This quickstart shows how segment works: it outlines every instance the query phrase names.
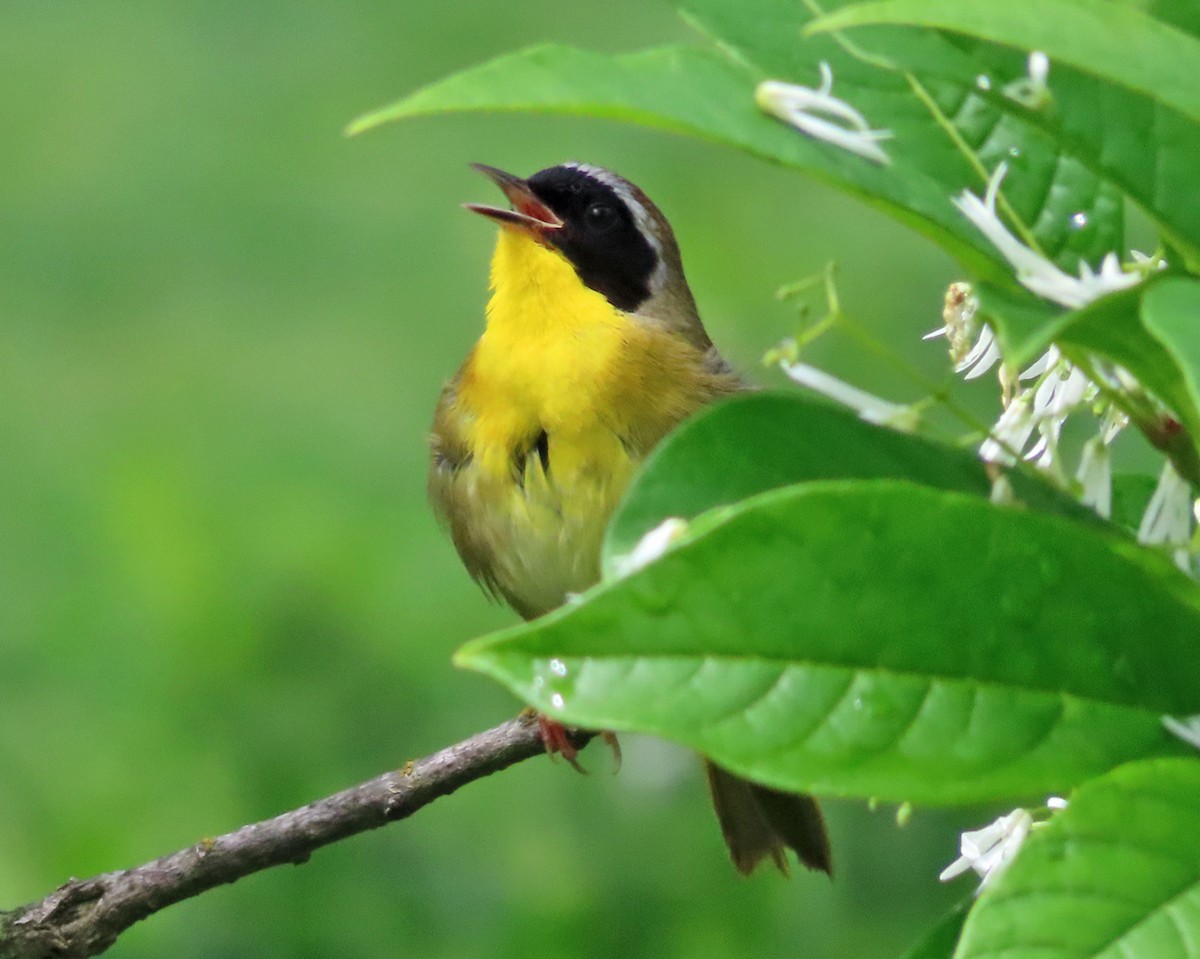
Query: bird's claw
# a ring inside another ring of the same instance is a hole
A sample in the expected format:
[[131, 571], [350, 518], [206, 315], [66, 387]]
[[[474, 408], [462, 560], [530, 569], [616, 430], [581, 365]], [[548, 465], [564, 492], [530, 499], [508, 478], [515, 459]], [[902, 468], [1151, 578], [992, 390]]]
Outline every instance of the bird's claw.
[[[579, 773], [588, 774], [577, 760], [579, 750], [573, 742], [566, 726], [542, 713], [535, 713], [540, 737], [548, 753], [552, 756], [558, 754]], [[611, 750], [614, 758], [614, 773], [620, 770], [622, 759], [621, 747], [615, 733], [608, 731], [602, 731], [598, 734]]]
[[622, 764], [622, 753], [619, 741], [615, 733], [611, 731], [606, 730], [599, 733], [602, 739], [610, 749], [612, 753], [614, 761], [614, 767], [613, 771], [614, 775], [619, 772]]
[[542, 713], [538, 713], [537, 718], [539, 733], [546, 750], [551, 756], [558, 754], [579, 773], [586, 774], [586, 770], [578, 763], [577, 758], [579, 750], [572, 741], [566, 727], [561, 723], [551, 719]]

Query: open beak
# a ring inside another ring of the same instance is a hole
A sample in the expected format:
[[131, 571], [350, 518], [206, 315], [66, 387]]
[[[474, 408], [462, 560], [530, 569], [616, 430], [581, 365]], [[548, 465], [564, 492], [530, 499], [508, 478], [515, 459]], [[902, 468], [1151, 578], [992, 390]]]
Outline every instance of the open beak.
[[472, 162], [471, 167], [487, 176], [503, 191], [513, 208], [505, 209], [483, 204], [467, 203], [463, 205], [468, 209], [488, 217], [502, 224], [522, 229], [539, 238], [546, 233], [563, 228], [563, 221], [531, 191], [526, 181], [496, 168]]

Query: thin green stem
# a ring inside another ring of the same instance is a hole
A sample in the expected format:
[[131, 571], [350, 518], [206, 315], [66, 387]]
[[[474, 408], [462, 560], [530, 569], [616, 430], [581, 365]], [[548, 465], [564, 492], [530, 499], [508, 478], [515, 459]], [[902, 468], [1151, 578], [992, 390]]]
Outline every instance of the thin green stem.
[[[905, 71], [904, 75], [914, 93], [926, 108], [957, 149], [964, 157], [985, 185], [989, 183], [992, 175], [984, 165], [976, 152], [967, 142], [953, 122], [940, 107], [930, 92], [913, 73]], [[1025, 244], [1040, 255], [1045, 256], [1032, 230], [1026, 225], [1006, 198], [1002, 190], [997, 190], [997, 204]]]
[[[831, 38], [848, 53], [861, 61], [880, 68], [893, 71], [898, 69], [897, 65], [887, 58], [877, 54], [870, 53], [859, 46], [845, 35], [843, 30], [830, 31]], [[803, 5], [816, 17], [825, 16], [825, 11], [816, 0], [802, 0]]]

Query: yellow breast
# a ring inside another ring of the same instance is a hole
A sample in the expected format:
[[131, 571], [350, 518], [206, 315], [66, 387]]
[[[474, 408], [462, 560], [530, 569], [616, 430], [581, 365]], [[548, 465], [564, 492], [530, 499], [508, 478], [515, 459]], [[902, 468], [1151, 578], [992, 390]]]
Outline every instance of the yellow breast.
[[435, 447], [462, 449], [458, 462], [434, 463], [430, 486], [435, 504], [449, 521], [456, 545], [470, 571], [528, 617], [559, 606], [567, 592], [584, 590], [598, 578], [600, 543], [605, 525], [641, 457], [670, 429], [716, 394], [731, 390], [706, 364], [705, 355], [660, 324], [618, 311], [601, 295], [583, 285], [567, 259], [516, 231], [502, 229], [493, 262], [487, 329], [445, 395], [435, 421]]
[[502, 229], [493, 262], [487, 328], [467, 364], [459, 386], [460, 400], [475, 412], [466, 440], [483, 467], [490, 471], [506, 470], [514, 444], [542, 430], [555, 439], [554, 466], [563, 481], [595, 457], [611, 457], [614, 390], [629, 343], [637, 334], [635, 322], [611, 306], [604, 297], [583, 285], [566, 259], [516, 231]]

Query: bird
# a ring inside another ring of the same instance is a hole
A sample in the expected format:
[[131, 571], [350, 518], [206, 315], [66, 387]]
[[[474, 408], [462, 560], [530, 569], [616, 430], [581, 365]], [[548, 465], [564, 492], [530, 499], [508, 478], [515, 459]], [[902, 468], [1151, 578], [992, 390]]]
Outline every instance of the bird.
[[[490, 294], [483, 333], [438, 397], [431, 434], [428, 488], [431, 500], [469, 574], [488, 592], [528, 620], [549, 612], [600, 580], [601, 543], [605, 527], [637, 467], [664, 436], [706, 405], [752, 388], [717, 351], [704, 326], [685, 276], [678, 243], [666, 217], [638, 186], [610, 170], [570, 161], [544, 169], [525, 179], [484, 164], [471, 164], [500, 188], [509, 205], [463, 204], [500, 227], [490, 269]], [[732, 862], [745, 875], [768, 858], [786, 875], [788, 848], [809, 868], [833, 875], [829, 841], [820, 807], [812, 797], [757, 785], [705, 760], [710, 795]], [[542, 719], [547, 748], [573, 758], [573, 746], [558, 724]]]

